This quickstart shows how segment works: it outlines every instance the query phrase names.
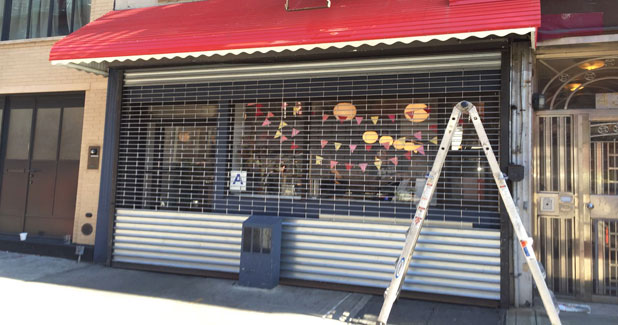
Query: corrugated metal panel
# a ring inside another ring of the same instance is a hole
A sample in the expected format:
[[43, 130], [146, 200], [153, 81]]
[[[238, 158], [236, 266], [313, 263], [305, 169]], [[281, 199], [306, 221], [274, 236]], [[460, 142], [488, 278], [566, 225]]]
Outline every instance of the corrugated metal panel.
[[318, 76], [341, 76], [374, 73], [401, 73], [412, 72], [463, 71], [487, 69], [500, 69], [501, 56], [500, 52], [477, 52], [479, 53], [404, 57], [357, 60], [344, 60], [283, 64], [235, 65], [159, 68], [155, 69], [139, 69], [126, 71], [124, 82], [126, 86], [133, 86], [188, 83], [231, 80], [268, 80], [301, 76], [304, 78]]
[[495, 1], [451, 6], [445, 0], [401, 1], [348, 0], [334, 1], [329, 9], [286, 12], [282, 0], [248, 0], [241, 3], [223, 0], [212, 0], [111, 12], [85, 26], [54, 45], [50, 54], [50, 60], [60, 64], [138, 60], [234, 54], [338, 47], [402, 43], [417, 41], [445, 40], [452, 38], [483, 37], [494, 35], [504, 36], [510, 33], [528, 34], [540, 25], [540, 0], [526, 0]]
[[[394, 262], [402, 248], [408, 226], [399, 224], [345, 222], [313, 219], [285, 218], [283, 222], [281, 277], [286, 278], [383, 288], [387, 286], [394, 268]], [[235, 273], [239, 273], [241, 230], [246, 216], [146, 211], [145, 210], [117, 210], [114, 239], [113, 262], [118, 262]], [[475, 229], [459, 223], [457, 228], [448, 223], [428, 221], [421, 234], [403, 290], [495, 300], [499, 300], [500, 284], [499, 230]]]
[[235, 273], [239, 273], [242, 223], [248, 216], [206, 214], [150, 211], [146, 210], [129, 210], [119, 209], [116, 214], [113, 245], [113, 262], [120, 262], [171, 267]]
[[[281, 277], [286, 278], [372, 287], [385, 288], [390, 281], [396, 260], [403, 246], [408, 226], [404, 225], [329, 221], [302, 219], [285, 219], [283, 226], [283, 239]], [[461, 224], [457, 227], [447, 223], [428, 221], [421, 234], [403, 289], [412, 291], [495, 300], [500, 300], [500, 234], [498, 230], [475, 229]]]

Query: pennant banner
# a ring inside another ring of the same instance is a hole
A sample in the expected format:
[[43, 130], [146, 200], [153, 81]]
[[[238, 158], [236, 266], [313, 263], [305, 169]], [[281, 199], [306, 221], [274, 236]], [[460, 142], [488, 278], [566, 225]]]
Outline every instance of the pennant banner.
[[288, 125], [286, 122], [282, 121], [281, 121], [278, 128], [281, 129]]
[[298, 115], [302, 115], [302, 107], [301, 102], [297, 102], [295, 106], [293, 108], [293, 112], [294, 116]]
[[336, 160], [331, 160], [330, 163], [330, 167], [331, 169], [335, 168], [338, 163]]
[[351, 155], [357, 147], [358, 146], [354, 144], [350, 144], [352, 145], [349, 145], [350, 151]]
[[419, 140], [422, 140], [422, 133], [423, 132], [419, 131], [414, 133], [414, 137]]
[[379, 119], [379, 116], [371, 116], [371, 119], [374, 125], [376, 125]]
[[282, 134], [281, 131], [277, 130], [275, 135], [274, 137], [275, 139], [281, 137]]
[[268, 119], [267, 117], [262, 124], [262, 126], [267, 126], [271, 124], [271, 123]]
[[365, 147], [366, 151], [370, 151], [372, 149], [372, 145], [365, 145]]
[[291, 150], [294, 150], [299, 148], [299, 146], [294, 143], [296, 142], [293, 142], [290, 147]]
[[355, 118], [357, 122], [357, 125], [360, 125], [363, 119], [363, 117], [361, 116], [356, 116]]
[[319, 156], [316, 155], [316, 165], [321, 165], [322, 163], [323, 157]]
[[360, 168], [363, 172], [365, 172], [366, 168], [369, 165], [366, 163], [360, 163], [358, 164]]
[[352, 169], [353, 165], [351, 163], [347, 163], [346, 162], [345, 167], [348, 171]]
[[288, 139], [286, 136], [282, 136], [280, 139], [280, 143], [282, 143]]
[[321, 140], [321, 147], [323, 150], [326, 145], [327, 145], [328, 141], [329, 140]]
[[404, 156], [409, 160], [411, 160], [411, 156], [412, 152], [410, 151], [408, 151]]
[[263, 115], [263, 113], [258, 107], [256, 110], [255, 116], [258, 117]]
[[382, 144], [386, 150], [389, 150], [390, 149], [391, 143], [389, 142], [382, 142]]
[[398, 164], [398, 159], [397, 157], [394, 157], [389, 159], [396, 167]]
[[300, 131], [294, 128], [292, 130], [292, 135], [290, 136], [295, 137], [299, 132], [300, 134]]
[[391, 121], [394, 122], [395, 122], [395, 120], [396, 116], [393, 114], [389, 114], [388, 116]]
[[336, 152], [337, 151], [340, 149], [340, 148], [342, 144], [343, 143], [335, 142], [334, 144]]
[[274, 114], [273, 113], [269, 111], [267, 114], [267, 117], [271, 118], [269, 117], [274, 117]]
[[416, 150], [423, 155], [425, 155], [424, 146], [422, 145]]
[[432, 143], [436, 145], [438, 144], [438, 139], [437, 137], [433, 137], [430, 141]]
[[329, 117], [329, 115], [325, 114], [322, 116], [322, 121], [326, 121]]
[[374, 164], [379, 171], [381, 168], [382, 162], [380, 158], [376, 157], [375, 158]]

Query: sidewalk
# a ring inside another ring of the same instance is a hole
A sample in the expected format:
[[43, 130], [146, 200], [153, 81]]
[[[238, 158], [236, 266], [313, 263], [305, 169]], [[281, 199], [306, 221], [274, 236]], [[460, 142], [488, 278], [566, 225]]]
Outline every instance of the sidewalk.
[[[13, 319], [22, 324], [65, 324], [69, 323], [100, 324], [268, 324], [374, 324], [383, 301], [381, 296], [280, 285], [271, 290], [240, 287], [233, 280], [188, 276], [112, 268], [62, 259], [14, 253], [0, 252], [0, 324], [10, 324]], [[542, 324], [542, 310], [531, 309], [506, 311], [497, 309], [400, 299], [394, 307], [388, 324], [510, 324], [515, 325]], [[586, 317], [583, 323], [600, 324], [597, 320], [618, 323], [618, 318], [594, 318], [594, 307], [593, 315]], [[617, 307], [609, 304], [611, 312], [616, 313]]]

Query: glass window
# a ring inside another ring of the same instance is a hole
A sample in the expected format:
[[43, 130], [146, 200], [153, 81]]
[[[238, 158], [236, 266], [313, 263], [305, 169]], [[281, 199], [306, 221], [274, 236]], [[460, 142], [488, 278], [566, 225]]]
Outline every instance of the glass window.
[[20, 39], [27, 38], [28, 20], [28, 13], [29, 1], [17, 1], [12, 4], [10, 16], [9, 39]]
[[30, 22], [30, 38], [35, 38], [46, 37], [48, 28], [49, 18], [50, 0], [32, 0], [32, 6]]
[[[7, 19], [9, 19], [8, 30], [2, 33], [2, 40], [10, 40], [54, 36], [67, 35], [88, 23], [90, 18], [90, 0], [44, 0], [16, 1], [8, 2], [5, 0], [0, 0], [0, 13], [8, 11]], [[0, 27], [2, 27], [3, 14], [0, 14]]]
[[33, 160], [56, 160], [56, 155], [57, 151], [60, 119], [60, 108], [54, 108], [52, 109], [40, 109], [37, 111], [35, 131], [34, 137]]
[[63, 114], [62, 129], [61, 133], [60, 156], [60, 160], [79, 160], [80, 148], [81, 144], [82, 132], [83, 108], [79, 107], [72, 107], [70, 108], [65, 108]]

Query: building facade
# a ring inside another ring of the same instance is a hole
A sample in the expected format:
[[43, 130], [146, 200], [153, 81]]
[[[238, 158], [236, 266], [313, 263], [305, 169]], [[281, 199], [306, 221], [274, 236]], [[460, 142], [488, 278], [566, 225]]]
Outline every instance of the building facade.
[[[3, 235], [3, 246], [16, 249], [27, 248], [31, 243], [43, 242], [90, 245], [94, 244], [95, 224], [94, 217], [98, 205], [99, 169], [88, 169], [86, 165], [88, 146], [102, 146], [103, 129], [99, 122], [104, 118], [107, 81], [104, 77], [50, 65], [48, 59], [52, 45], [66, 35], [113, 9], [113, 1], [0, 1], [0, 103], [2, 110], [2, 143], [1, 148], [2, 162], [2, 185], [0, 197], [0, 231]], [[27, 233], [28, 245], [20, 248], [19, 243], [13, 243], [19, 233]]]
[[[436, 1], [427, 7], [359, 1], [309, 5], [305, 2], [247, 1], [240, 9], [220, 0], [157, 6], [171, 1], [117, 1], [114, 13], [111, 1], [92, 1], [91, 24], [51, 46], [58, 39], [6, 40], [0, 46], [21, 65], [6, 64], [16, 71], [0, 83], [6, 110], [25, 116], [21, 110], [47, 108], [47, 93], [66, 95], [56, 118], [62, 120], [81, 97], [84, 102], [75, 202], [71, 233], [74, 244], [94, 245], [95, 261], [114, 266], [203, 275], [238, 277], [243, 234], [242, 223], [252, 214], [282, 219], [281, 283], [381, 292], [388, 284], [407, 229], [453, 106], [462, 99], [472, 101], [479, 109], [502, 170], [512, 175], [511, 188], [524, 223], [535, 239], [535, 249], [548, 274], [548, 284], [557, 294], [612, 301], [615, 297], [615, 223], [611, 214], [612, 191], [613, 63], [613, 22], [602, 15], [612, 4], [593, 7], [559, 6], [550, 1]], [[411, 297], [487, 305], [520, 306], [532, 304], [533, 285], [471, 123], [462, 118], [402, 292]], [[42, 169], [36, 165], [37, 132], [33, 133], [28, 162], [5, 158], [16, 147], [3, 140], [4, 174]], [[29, 46], [42, 57], [39, 68], [23, 55]], [[11, 139], [11, 116], [4, 114], [3, 139]], [[8, 233], [29, 232], [24, 227], [1, 230]], [[63, 144], [60, 139], [56, 160], [61, 161]], [[34, 70], [19, 83], [20, 72]], [[88, 169], [100, 157], [100, 168]], [[572, 90], [564, 85], [581, 83]]]

